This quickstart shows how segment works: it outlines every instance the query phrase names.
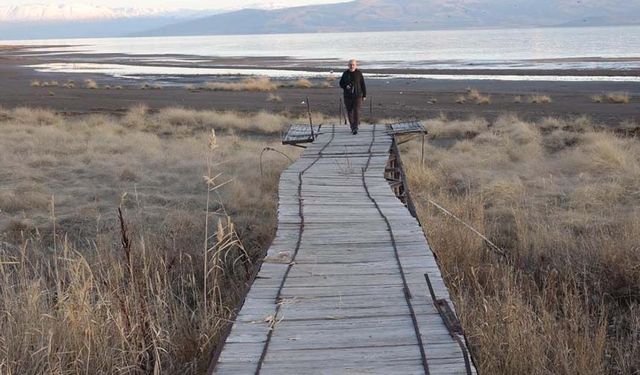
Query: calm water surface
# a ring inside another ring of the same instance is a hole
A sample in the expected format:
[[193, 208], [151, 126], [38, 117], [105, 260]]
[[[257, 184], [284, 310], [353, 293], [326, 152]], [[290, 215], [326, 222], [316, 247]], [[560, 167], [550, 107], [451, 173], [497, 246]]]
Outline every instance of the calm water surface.
[[[312, 60], [316, 67], [342, 69], [344, 59], [357, 56], [368, 68], [419, 69], [611, 69], [617, 70], [640, 69], [640, 26], [623, 27], [555, 28], [522, 29], [425, 31], [397, 32], [296, 34], [133, 38], [15, 41], [10, 43], [37, 45], [67, 45], [40, 51], [53, 57], [72, 52], [82, 54], [120, 54], [131, 55], [127, 62], [102, 59], [96, 60], [78, 58], [77, 63], [111, 63], [104, 69], [125, 74], [144, 74], [136, 61], [149, 63], [149, 57], [140, 55], [156, 55], [152, 60], [154, 65], [181, 66], [181, 72], [172, 71], [171, 74], [210, 74], [198, 70], [198, 65], [219, 57], [288, 57], [290, 66], [300, 66], [302, 60]], [[58, 64], [42, 67], [61, 71], [70, 67]], [[86, 65], [82, 69], [96, 69], [100, 66]], [[160, 68], [151, 73], [162, 74]], [[115, 70], [114, 63], [120, 64]]]

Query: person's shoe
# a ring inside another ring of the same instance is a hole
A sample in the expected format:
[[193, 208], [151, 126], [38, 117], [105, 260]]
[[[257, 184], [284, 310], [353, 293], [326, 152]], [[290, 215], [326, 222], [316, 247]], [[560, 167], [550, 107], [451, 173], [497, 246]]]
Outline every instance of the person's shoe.
[[357, 133], [357, 129], [353, 129], [352, 132], [353, 135], [356, 135]]

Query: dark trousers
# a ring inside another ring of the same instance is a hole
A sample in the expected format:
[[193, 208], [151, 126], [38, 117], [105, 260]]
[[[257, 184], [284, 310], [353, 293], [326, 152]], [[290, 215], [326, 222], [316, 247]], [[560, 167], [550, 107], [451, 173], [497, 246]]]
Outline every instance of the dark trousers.
[[363, 99], [361, 96], [357, 96], [345, 95], [344, 97], [347, 114], [348, 119], [350, 124], [351, 130], [357, 130], [360, 123], [360, 112], [362, 105]]

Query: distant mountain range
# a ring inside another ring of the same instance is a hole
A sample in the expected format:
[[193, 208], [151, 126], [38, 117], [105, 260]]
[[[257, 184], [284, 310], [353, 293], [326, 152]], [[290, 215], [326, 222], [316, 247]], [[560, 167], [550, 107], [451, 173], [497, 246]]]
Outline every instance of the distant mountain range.
[[242, 9], [234, 11], [230, 8], [207, 11], [130, 8], [115, 8], [78, 3], [62, 5], [32, 4], [0, 7], [0, 39], [70, 38], [89, 37], [146, 36], [168, 36], [324, 32], [449, 29], [472, 28], [525, 27], [552, 26], [595, 26], [640, 24], [640, 1], [616, 0], [373, 0], [357, 0], [344, 3], [283, 8], [283, 3], [273, 2], [261, 5], [261, 9]]
[[248, 9], [196, 19], [135, 34], [139, 36], [282, 33], [405, 30], [450, 29], [492, 27], [523, 27], [577, 25], [607, 25], [640, 24], [640, 1], [604, 0], [466, 0], [358, 0], [346, 3], [309, 6], [271, 10]]
[[73, 3], [71, 4], [31, 4], [12, 6], [0, 6], [0, 22], [20, 23], [21, 22], [44, 22], [67, 21], [79, 21], [117, 19], [128, 18], [165, 16], [174, 15], [182, 15], [184, 12], [176, 10], [138, 8], [115, 8], [79, 3]]

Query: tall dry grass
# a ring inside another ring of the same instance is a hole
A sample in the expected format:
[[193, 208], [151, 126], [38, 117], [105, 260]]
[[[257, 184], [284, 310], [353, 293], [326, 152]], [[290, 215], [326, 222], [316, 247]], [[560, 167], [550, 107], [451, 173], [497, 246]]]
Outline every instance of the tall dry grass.
[[[508, 115], [491, 126], [481, 121], [455, 122], [439, 119], [425, 122], [432, 135], [427, 145], [425, 165], [420, 164], [420, 144], [408, 145], [404, 152], [410, 187], [428, 238], [437, 255], [480, 370], [488, 374], [631, 374], [640, 371], [640, 198], [637, 183], [640, 179], [640, 145], [636, 138], [623, 137], [594, 128], [585, 117], [569, 121], [549, 119], [533, 124]], [[481, 239], [429, 203], [429, 199], [442, 205], [483, 233], [507, 253], [506, 259], [492, 251]]]
[[143, 105], [138, 105], [129, 109], [122, 120], [122, 125], [130, 128], [154, 132], [158, 134], [171, 135], [187, 135], [208, 130], [214, 128], [226, 132], [245, 132], [270, 135], [279, 135], [293, 119], [283, 115], [263, 111], [255, 113], [242, 113], [231, 111], [218, 111], [208, 110], [196, 111], [179, 107], [164, 108], [153, 112]]
[[[123, 117], [95, 115], [68, 118], [49, 111], [29, 108], [0, 109], [0, 181], [0, 374], [53, 373], [203, 373], [222, 329], [228, 322], [249, 278], [275, 231], [278, 175], [289, 162], [278, 155], [266, 155], [263, 178], [257, 161], [263, 146], [277, 147], [278, 140], [270, 131], [240, 138], [232, 132], [243, 117], [239, 114], [214, 121], [212, 115], [169, 108], [153, 114], [140, 106]], [[220, 124], [227, 124], [227, 132], [211, 140], [211, 129]], [[192, 126], [190, 132], [169, 129]], [[191, 118], [206, 121], [187, 123]], [[149, 129], [147, 121], [157, 125]], [[261, 118], [249, 117], [248, 122]]]

